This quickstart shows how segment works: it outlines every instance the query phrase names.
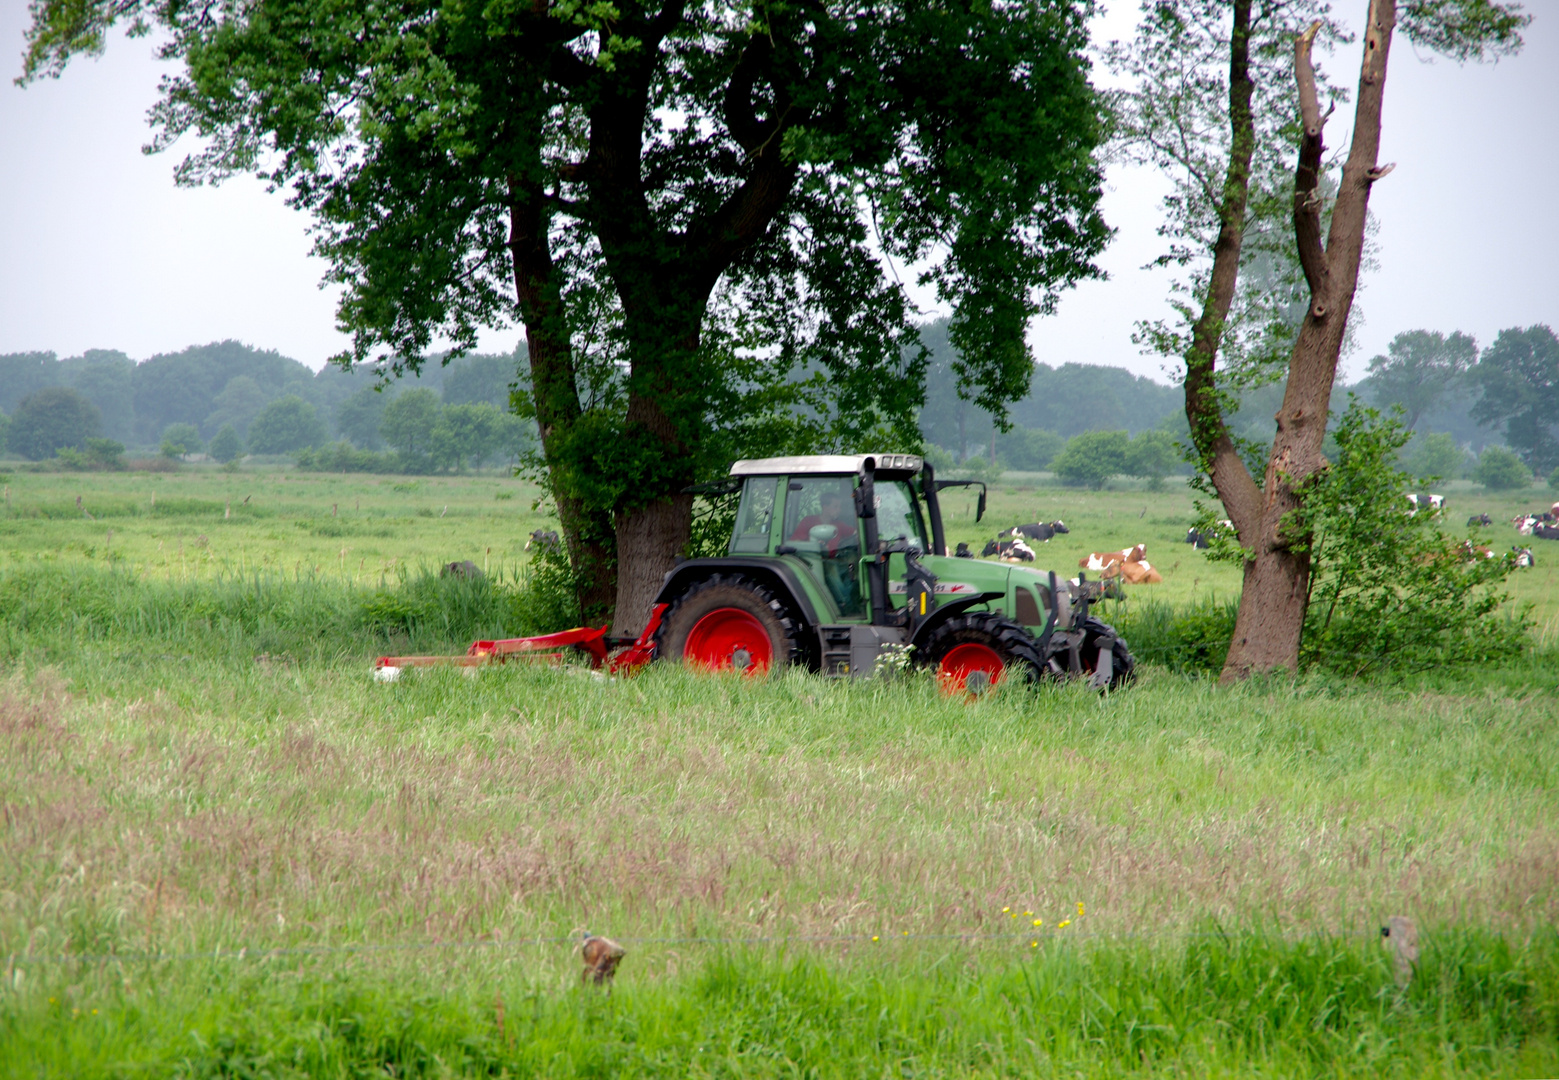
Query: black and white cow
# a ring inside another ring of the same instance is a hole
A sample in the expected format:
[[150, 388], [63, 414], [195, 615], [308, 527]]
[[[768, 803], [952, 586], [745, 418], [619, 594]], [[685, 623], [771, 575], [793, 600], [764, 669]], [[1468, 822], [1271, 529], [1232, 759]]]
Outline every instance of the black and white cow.
[[1227, 533], [1234, 533], [1232, 521], [1224, 518], [1211, 528], [1199, 530], [1194, 527], [1189, 528], [1184, 542], [1192, 545], [1198, 549], [1207, 549], [1212, 541], [1219, 538]]
[[529, 550], [534, 546], [542, 548], [558, 547], [561, 543], [561, 539], [559, 533], [555, 531], [538, 529], [533, 531], [525, 546], [525, 550]]
[[1069, 529], [1060, 520], [1047, 523], [1039, 523], [1035, 522], [1017, 526], [999, 533], [997, 538], [1014, 538], [1019, 536], [1035, 541], [1048, 542], [1054, 535], [1069, 533]]
[[1020, 538], [1015, 537], [1010, 540], [1000, 541], [994, 540], [987, 542], [981, 553], [982, 557], [997, 556], [1005, 561], [1034, 562], [1036, 557], [1034, 551]]
[[1559, 525], [1549, 525], [1540, 523], [1533, 526], [1531, 533], [1535, 538], [1544, 539], [1559, 540]]
[[1441, 494], [1408, 494], [1406, 497], [1410, 505], [1408, 516], [1413, 516], [1420, 510], [1426, 510], [1437, 516], [1443, 513], [1446, 505], [1446, 497]]
[[1470, 517], [1467, 522], [1468, 527], [1480, 526], [1487, 527], [1492, 526], [1492, 518], [1486, 512]]
[[1518, 568], [1529, 568], [1535, 566], [1535, 558], [1531, 549], [1514, 546], [1512, 548], [1515, 566]]

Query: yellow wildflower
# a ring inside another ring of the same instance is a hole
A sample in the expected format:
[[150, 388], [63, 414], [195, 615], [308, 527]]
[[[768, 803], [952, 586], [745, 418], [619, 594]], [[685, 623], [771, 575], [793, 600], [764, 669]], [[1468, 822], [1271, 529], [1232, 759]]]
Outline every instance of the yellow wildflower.
[[1064, 928], [1070, 925], [1071, 920], [1064, 920], [1057, 924], [1059, 928]]
[[874, 943], [875, 942], [879, 941], [879, 936], [877, 935], [873, 935], [871, 939]]
[[1039, 927], [1043, 925], [1043, 919], [1034, 919], [1032, 925], [1036, 927]]
[[1080, 918], [1085, 915], [1085, 907], [1083, 902], [1077, 902], [1077, 913]]

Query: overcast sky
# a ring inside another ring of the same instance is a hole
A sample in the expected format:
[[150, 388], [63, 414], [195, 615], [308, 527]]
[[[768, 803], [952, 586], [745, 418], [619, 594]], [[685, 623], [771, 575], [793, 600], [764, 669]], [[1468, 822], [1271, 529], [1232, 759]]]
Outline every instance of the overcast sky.
[[[7, 58], [0, 113], [0, 353], [47, 349], [65, 357], [92, 348], [120, 349], [136, 359], [229, 337], [318, 366], [347, 343], [334, 324], [335, 292], [318, 288], [325, 267], [310, 255], [306, 219], [248, 178], [198, 190], [175, 188], [170, 175], [182, 152], [148, 157], [139, 152], [149, 135], [145, 120], [161, 71], [146, 40], [115, 39], [102, 58], [75, 61], [62, 78], [16, 88], [27, 8], [20, 0], [0, 0], [0, 55]], [[1379, 223], [1380, 266], [1364, 281], [1357, 352], [1344, 360], [1351, 379], [1401, 330], [1465, 330], [1487, 345], [1501, 328], [1559, 321], [1559, 0], [1533, 0], [1525, 52], [1496, 66], [1425, 62], [1399, 37], [1394, 46], [1388, 85], [1381, 159], [1398, 168], [1375, 188], [1370, 207]], [[1155, 230], [1162, 182], [1143, 170], [1111, 169], [1104, 214], [1119, 233], [1100, 261], [1110, 280], [1089, 283], [1067, 295], [1055, 316], [1036, 322], [1030, 336], [1038, 360], [1111, 364], [1163, 379], [1163, 361], [1140, 353], [1130, 340], [1134, 321], [1165, 315], [1166, 280], [1140, 268], [1161, 250]], [[1100, 38], [1125, 36], [1135, 20], [1135, 4], [1116, 3], [1098, 28]], [[482, 344], [487, 351], [512, 350], [521, 332], [511, 328], [488, 333]], [[1353, 50], [1329, 63], [1339, 82], [1355, 82], [1358, 56]], [[1328, 126], [1329, 144], [1345, 141], [1351, 109], [1344, 107]], [[1340, 0], [1340, 9], [1365, 8], [1365, 0]]]

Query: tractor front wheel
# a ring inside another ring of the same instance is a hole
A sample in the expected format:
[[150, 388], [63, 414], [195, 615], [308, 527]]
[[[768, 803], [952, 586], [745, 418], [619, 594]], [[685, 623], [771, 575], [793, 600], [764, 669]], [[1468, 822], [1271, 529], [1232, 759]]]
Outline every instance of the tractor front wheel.
[[659, 657], [711, 671], [733, 670], [756, 676], [798, 662], [800, 656], [799, 629], [784, 605], [760, 584], [743, 577], [717, 575], [690, 587], [668, 608], [656, 637]]
[[973, 613], [951, 618], [932, 632], [923, 656], [923, 662], [932, 669], [947, 692], [978, 695], [992, 688], [1009, 676], [1027, 683], [1038, 682], [1043, 669], [1036, 642], [1024, 627], [997, 613]]

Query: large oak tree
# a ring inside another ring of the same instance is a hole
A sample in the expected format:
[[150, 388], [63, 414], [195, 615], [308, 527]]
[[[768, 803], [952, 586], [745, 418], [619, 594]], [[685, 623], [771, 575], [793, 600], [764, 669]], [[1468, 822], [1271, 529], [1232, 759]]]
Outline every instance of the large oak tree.
[[1076, 0], [937, 0], [740, 2], [677, 0], [35, 0], [24, 78], [58, 73], [73, 54], [99, 49], [116, 21], [165, 34], [164, 57], [183, 61], [153, 113], [158, 148], [192, 132], [205, 141], [178, 169], [187, 184], [249, 171], [270, 180], [312, 215], [331, 279], [345, 288], [338, 319], [355, 340], [349, 360], [415, 369], [440, 337], [470, 349], [480, 330], [518, 315], [529, 342], [529, 394], [521, 402], [538, 419], [546, 470], [586, 609], [615, 605], [615, 631], [637, 631], [661, 578], [689, 537], [692, 483], [719, 474], [737, 452], [913, 439], [924, 369], [898, 267], [917, 266], [952, 310], [960, 393], [999, 415], [1026, 391], [1031, 366], [1023, 331], [1065, 286], [1087, 275], [1108, 234], [1099, 216], [1098, 108], [1083, 56], [1087, 5]]
[[[1118, 68], [1138, 80], [1138, 90], [1121, 96], [1123, 129], [1129, 145], [1176, 180], [1165, 231], [1175, 243], [1165, 261], [1195, 268], [1181, 295], [1182, 328], [1148, 327], [1147, 339], [1184, 359], [1186, 412], [1199, 465], [1234, 525], [1245, 553], [1243, 591], [1223, 677], [1226, 681], [1262, 671], [1296, 668], [1310, 589], [1310, 536], [1297, 523], [1306, 485], [1327, 464], [1322, 454], [1333, 384], [1365, 253], [1369, 192], [1393, 166], [1378, 163], [1388, 56], [1398, 27], [1417, 46], [1462, 60], [1514, 52], [1527, 19], [1518, 5], [1480, 0], [1367, 0], [1350, 146], [1335, 174], [1324, 143], [1323, 99], [1344, 100], [1318, 76], [1312, 55], [1318, 41], [1342, 42], [1346, 36], [1322, 0], [1151, 0], [1138, 39], [1113, 50]], [[1252, 472], [1227, 424], [1232, 389], [1275, 376], [1287, 379], [1275, 436], [1263, 469]], [[1297, 161], [1285, 180], [1273, 162], [1297, 148]], [[1279, 205], [1289, 220], [1285, 236], [1273, 227]], [[1263, 289], [1243, 288], [1258, 263]], [[1299, 318], [1283, 318], [1296, 298], [1304, 300]]]

